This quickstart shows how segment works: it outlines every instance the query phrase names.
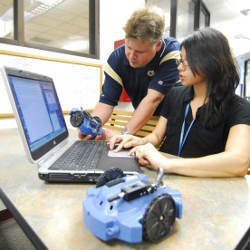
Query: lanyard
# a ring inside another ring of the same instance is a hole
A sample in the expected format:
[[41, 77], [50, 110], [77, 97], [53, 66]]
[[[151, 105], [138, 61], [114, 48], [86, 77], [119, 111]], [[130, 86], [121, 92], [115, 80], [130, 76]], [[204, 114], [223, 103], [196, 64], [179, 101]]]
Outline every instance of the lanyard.
[[185, 125], [185, 121], [190, 107], [190, 103], [189, 102], [186, 106], [185, 113], [185, 115], [181, 130], [181, 132], [179, 144], [178, 156], [180, 156], [180, 154], [182, 150], [184, 144], [186, 140], [192, 126], [195, 120], [196, 119], [193, 119], [188, 128], [185, 134], [184, 133]]

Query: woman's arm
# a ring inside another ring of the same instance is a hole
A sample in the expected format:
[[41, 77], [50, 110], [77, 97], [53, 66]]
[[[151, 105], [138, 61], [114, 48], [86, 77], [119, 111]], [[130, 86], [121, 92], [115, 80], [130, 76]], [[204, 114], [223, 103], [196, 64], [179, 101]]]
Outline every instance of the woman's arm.
[[157, 169], [159, 166], [163, 167], [165, 171], [188, 176], [203, 177], [230, 177], [245, 176], [250, 166], [250, 126], [242, 124], [240, 124], [232, 127], [229, 132], [226, 144], [225, 151], [221, 153], [216, 154], [203, 157], [195, 158], [170, 158], [166, 157], [158, 151], [150, 144], [143, 146], [136, 147], [130, 151], [131, 154], [135, 152], [141, 164], [149, 164], [153, 168]]
[[159, 146], [165, 135], [166, 130], [167, 126], [167, 119], [162, 116], [160, 116], [159, 120], [155, 128], [152, 133], [143, 138], [144, 144], [149, 143], [153, 144], [155, 146]]
[[119, 143], [118, 147], [113, 151], [117, 152], [119, 151], [123, 148], [129, 148], [134, 147], [139, 145], [143, 145], [147, 143], [150, 143], [156, 146], [158, 146], [161, 142], [164, 136], [166, 129], [167, 123], [167, 119], [161, 116], [155, 128], [152, 133], [143, 138], [127, 134], [125, 135], [117, 135], [113, 136], [109, 142], [110, 149], [112, 150], [114, 147], [114, 145]]

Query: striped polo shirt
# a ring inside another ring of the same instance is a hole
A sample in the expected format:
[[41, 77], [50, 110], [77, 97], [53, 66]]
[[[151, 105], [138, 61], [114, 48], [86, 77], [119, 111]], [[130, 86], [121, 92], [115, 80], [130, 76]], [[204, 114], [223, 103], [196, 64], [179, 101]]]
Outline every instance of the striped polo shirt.
[[[105, 67], [105, 78], [100, 98], [100, 102], [113, 106], [117, 106], [123, 87], [124, 87], [131, 101], [134, 108], [136, 109], [142, 99], [146, 96], [148, 89], [153, 89], [165, 95], [169, 90], [172, 87], [180, 84], [178, 71], [175, 58], [176, 59], [180, 57], [180, 47], [179, 43], [176, 39], [169, 37], [162, 39], [162, 45], [160, 50], [156, 54], [154, 58], [145, 67], [139, 68], [134, 68], [130, 66], [125, 54], [125, 46], [124, 44], [113, 51], [109, 58]], [[154, 115], [158, 115], [161, 108], [161, 103], [156, 110]]]

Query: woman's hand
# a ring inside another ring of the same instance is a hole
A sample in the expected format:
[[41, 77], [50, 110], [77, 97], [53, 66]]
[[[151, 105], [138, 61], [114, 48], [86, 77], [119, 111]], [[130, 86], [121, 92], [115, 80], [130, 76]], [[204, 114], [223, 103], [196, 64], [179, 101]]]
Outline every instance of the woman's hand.
[[[144, 143], [143, 139], [132, 135], [127, 134], [123, 135], [119, 134], [112, 137], [108, 144], [111, 150], [115, 149], [114, 150], [114, 152], [118, 152], [119, 151], [123, 148], [129, 148], [140, 145], [144, 144]], [[116, 144], [118, 144], [119, 142], [119, 145], [114, 149], [115, 143]]]
[[164, 158], [160, 152], [150, 143], [145, 144], [147, 145], [143, 145], [135, 147], [131, 150], [130, 149], [129, 155], [136, 155], [137, 159], [138, 157], [138, 162], [142, 165], [148, 165], [152, 167], [154, 169], [158, 169], [158, 167], [162, 165], [161, 163]]

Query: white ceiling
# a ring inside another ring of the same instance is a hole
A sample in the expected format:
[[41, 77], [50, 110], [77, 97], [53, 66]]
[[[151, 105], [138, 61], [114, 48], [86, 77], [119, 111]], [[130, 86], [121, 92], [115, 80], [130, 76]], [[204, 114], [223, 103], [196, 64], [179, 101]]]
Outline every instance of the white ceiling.
[[[211, 18], [210, 22], [210, 26], [215, 28], [219, 30], [225, 34], [229, 40], [231, 46], [233, 50], [235, 56], [237, 56], [245, 53], [250, 52], [250, 0], [202, 0], [210, 12]], [[241, 13], [242, 10], [249, 10], [247, 16]]]

